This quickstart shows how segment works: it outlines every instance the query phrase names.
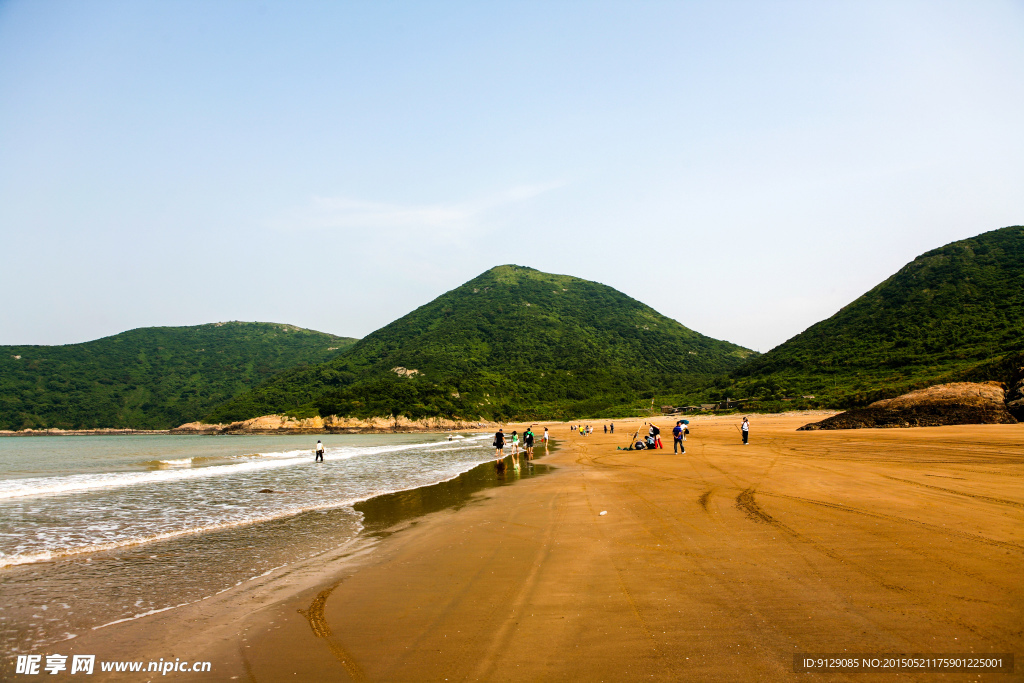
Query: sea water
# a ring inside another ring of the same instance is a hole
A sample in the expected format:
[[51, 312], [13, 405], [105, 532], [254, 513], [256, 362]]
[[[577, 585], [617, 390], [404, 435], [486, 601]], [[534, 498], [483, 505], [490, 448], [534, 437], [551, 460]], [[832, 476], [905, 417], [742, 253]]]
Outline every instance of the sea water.
[[[390, 435], [250, 436], [121, 436], [0, 438], [0, 643], [8, 651], [24, 651], [72, 637], [88, 629], [197, 601], [353, 540], [362, 529], [362, 515], [352, 506], [373, 497], [447, 481], [494, 457], [489, 435], [394, 434]], [[324, 463], [315, 463], [313, 450], [318, 437], [326, 447]]]

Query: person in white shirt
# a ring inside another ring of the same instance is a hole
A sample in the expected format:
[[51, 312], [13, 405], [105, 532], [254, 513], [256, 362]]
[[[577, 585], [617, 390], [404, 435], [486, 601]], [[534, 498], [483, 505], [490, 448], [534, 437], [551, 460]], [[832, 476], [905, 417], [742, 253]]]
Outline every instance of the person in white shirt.
[[749, 433], [749, 425], [748, 418], [744, 416], [741, 428], [743, 441], [743, 445], [748, 445]]
[[324, 446], [320, 440], [318, 440], [316, 445], [315, 454], [315, 462], [323, 462], [324, 456]]

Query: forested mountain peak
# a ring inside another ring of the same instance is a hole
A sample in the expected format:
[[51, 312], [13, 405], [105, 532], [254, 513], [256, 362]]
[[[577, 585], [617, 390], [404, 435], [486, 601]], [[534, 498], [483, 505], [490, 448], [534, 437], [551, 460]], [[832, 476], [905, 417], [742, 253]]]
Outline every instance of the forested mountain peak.
[[443, 415], [502, 417], [536, 415], [569, 415], [581, 412], [584, 402], [590, 412], [628, 403], [655, 387], [678, 386], [699, 377], [731, 370], [753, 351], [701, 335], [612, 287], [578, 278], [547, 273], [516, 265], [496, 266], [371, 334], [331, 362], [297, 373], [289, 373], [217, 409], [209, 419], [234, 420], [281, 411], [362, 416], [400, 413], [412, 417]]

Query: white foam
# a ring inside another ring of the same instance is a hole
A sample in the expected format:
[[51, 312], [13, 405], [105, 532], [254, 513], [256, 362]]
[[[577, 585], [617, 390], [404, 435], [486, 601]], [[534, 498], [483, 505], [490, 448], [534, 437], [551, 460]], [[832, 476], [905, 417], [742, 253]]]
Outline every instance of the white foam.
[[[327, 464], [377, 454], [351, 470], [346, 466], [317, 471], [343, 484], [310, 497], [317, 489], [304, 490], [308, 477], [304, 468], [312, 464], [311, 451], [287, 451], [268, 458], [255, 454], [244, 455], [245, 461], [199, 467], [194, 464], [206, 456], [195, 456], [192, 467], [0, 481], [0, 502], [23, 516], [1, 528], [0, 567], [58, 560], [70, 556], [120, 548], [273, 520], [308, 512], [348, 507], [379, 495], [427, 486], [456, 477], [490, 458], [456, 456], [448, 463], [447, 452], [480, 449], [474, 442], [490, 438], [486, 435], [454, 443], [443, 441], [386, 446], [328, 448]], [[166, 511], [177, 505], [182, 494], [195, 491], [202, 481], [202, 491], [227, 490], [253, 492], [269, 478], [280, 495], [264, 497], [228, 496], [205, 509], [168, 517]], [[73, 503], [60, 497], [98, 490], [99, 494], [73, 499], [77, 515], [65, 523], [38, 525], [32, 517]], [[110, 501], [145, 502], [135, 515], [113, 514], [121, 505]], [[268, 471], [273, 472], [292, 466], [291, 472], [237, 479], [217, 479], [230, 474]], [[419, 448], [430, 465], [410, 470], [401, 463], [420, 460]], [[116, 491], [116, 487], [130, 487], [143, 484], [161, 485], [157, 490]], [[391, 459], [390, 452], [407, 451], [407, 456]], [[164, 488], [163, 482], [187, 483]], [[347, 481], [349, 471], [355, 478]], [[303, 457], [289, 457], [298, 452]]]
[[[0, 480], [0, 500], [34, 496], [44, 496], [138, 485], [183, 481], [198, 478], [214, 477], [286, 467], [308, 463], [312, 453], [312, 449], [254, 454], [256, 458], [239, 463], [201, 467], [178, 467], [140, 472], [117, 472], [73, 475], [62, 477], [42, 477]], [[356, 457], [424, 448], [443, 446], [446, 442], [434, 441], [404, 445], [386, 445], [374, 447], [340, 447], [328, 449], [324, 459], [330, 461], [344, 460]], [[180, 463], [195, 460], [191, 458], [174, 461], [160, 461]]]
[[178, 459], [163, 460], [159, 460], [158, 463], [165, 466], [172, 467], [183, 467], [192, 465], [193, 457]]
[[98, 630], [109, 626], [134, 620], [155, 614], [167, 611], [191, 604], [193, 603], [186, 602], [158, 609], [151, 610], [147, 612], [109, 622], [101, 625], [92, 627], [92, 630]]
[[288, 460], [265, 462], [253, 462], [197, 468], [181, 468], [140, 472], [120, 472], [74, 475], [63, 477], [47, 477], [0, 481], [0, 499], [7, 499], [30, 496], [40, 496], [146, 484], [160, 483], [199, 478], [222, 476], [230, 474], [289, 466], [303, 461], [295, 458]]
[[94, 543], [32, 553], [7, 555], [0, 552], [0, 568], [17, 565], [54, 560], [74, 555], [111, 550], [189, 535], [221, 530], [275, 520], [315, 510], [324, 510], [353, 505], [374, 496], [365, 496], [344, 501], [337, 501], [321, 504], [304, 506], [276, 511], [273, 513], [224, 522], [190, 527], [177, 530], [142, 536], [124, 538], [104, 543]]

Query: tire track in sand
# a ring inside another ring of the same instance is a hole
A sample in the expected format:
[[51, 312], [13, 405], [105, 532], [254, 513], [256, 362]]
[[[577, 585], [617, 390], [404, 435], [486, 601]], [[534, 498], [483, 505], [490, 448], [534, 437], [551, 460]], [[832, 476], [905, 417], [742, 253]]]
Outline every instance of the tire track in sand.
[[[564, 494], [560, 493], [549, 502], [549, 508], [552, 512], [552, 521], [546, 528], [527, 575], [522, 581], [512, 584], [502, 600], [495, 602], [495, 608], [491, 611], [492, 619], [498, 606], [509, 613], [498, 626], [485, 628], [482, 632], [488, 634], [489, 643], [478, 665], [471, 675], [465, 678], [484, 680], [491, 678], [490, 674], [497, 661], [497, 654], [508, 649], [521, 616], [523, 607], [536, 590], [540, 575], [540, 571], [551, 551], [555, 532], [561, 525], [565, 511], [563, 503]], [[485, 647], [471, 647], [469, 651], [478, 652]], [[477, 643], [481, 636], [475, 636], [472, 641]], [[456, 677], [453, 672], [449, 677]]]
[[[651, 643], [653, 649], [657, 652], [657, 640], [647, 621], [642, 614], [632, 594], [625, 581], [621, 570], [610, 553], [607, 553], [608, 562], [615, 572], [620, 590], [626, 599], [635, 618], [642, 632]], [[605, 534], [600, 524], [595, 523], [599, 516], [593, 504], [587, 488], [584, 474], [582, 477], [584, 492], [587, 504], [599, 534], [604, 543], [605, 547], [610, 547], [612, 543]], [[596, 461], [588, 455], [589, 448], [583, 444], [573, 444], [580, 450], [580, 456], [576, 459], [579, 464], [584, 458], [592, 463]]]
[[1016, 501], [960, 491], [906, 479], [899, 478], [888, 475], [882, 475], [884, 478], [905, 483], [924, 488], [930, 489], [992, 503], [1024, 509], [1024, 502]]
[[909, 518], [869, 511], [860, 508], [779, 493], [769, 492], [762, 495], [794, 500], [841, 511], [908, 525], [917, 526], [975, 542], [1018, 551], [1024, 551], [1024, 546], [1013, 543], [990, 538], [968, 532], [959, 531], [949, 527], [920, 521]]
[[[623, 486], [639, 504], [647, 508], [651, 514], [646, 522], [643, 516], [636, 519], [646, 534], [656, 541], [661, 548], [680, 547], [673, 554], [690, 562], [685, 570], [701, 577], [701, 585], [714, 586], [725, 594], [710, 594], [705, 596], [708, 605], [714, 605], [711, 614], [733, 614], [749, 624], [748, 632], [752, 643], [757, 643], [756, 647], [767, 647], [777, 652], [788, 652], [789, 643], [780, 639], [779, 633], [772, 633], [763, 629], [764, 624], [769, 622], [772, 616], [755, 601], [751, 601], [749, 594], [737, 588], [729, 581], [722, 578], [724, 573], [716, 558], [706, 553], [685, 551], [688, 541], [680, 529], [687, 526], [694, 528], [690, 521], [672, 510], [652, 501], [640, 492], [638, 484]], [[718, 529], [728, 530], [728, 526], [716, 518]], [[874, 624], [878, 628], [885, 630], [884, 626]]]
[[966, 630], [977, 636], [999, 641], [1011, 646], [1010, 642], [998, 635], [983, 634], [977, 626], [960, 618], [939, 613], [928, 609], [927, 603], [917, 598], [914, 591], [904, 586], [889, 583], [879, 575], [847, 559], [832, 549], [804, 536], [760, 508], [754, 497], [755, 489], [749, 488], [739, 494], [736, 499], [736, 506], [755, 522], [768, 524], [818, 551], [834, 560], [839, 562], [885, 589], [899, 593], [916, 606], [924, 611], [929, 612], [937, 619]]
[[331, 594], [344, 581], [339, 581], [333, 585], [319, 593], [314, 599], [307, 610], [297, 610], [302, 616], [306, 618], [315, 636], [324, 640], [333, 656], [342, 664], [353, 681], [366, 681], [365, 674], [355, 660], [334, 637], [325, 615], [325, 609], [327, 601]]

